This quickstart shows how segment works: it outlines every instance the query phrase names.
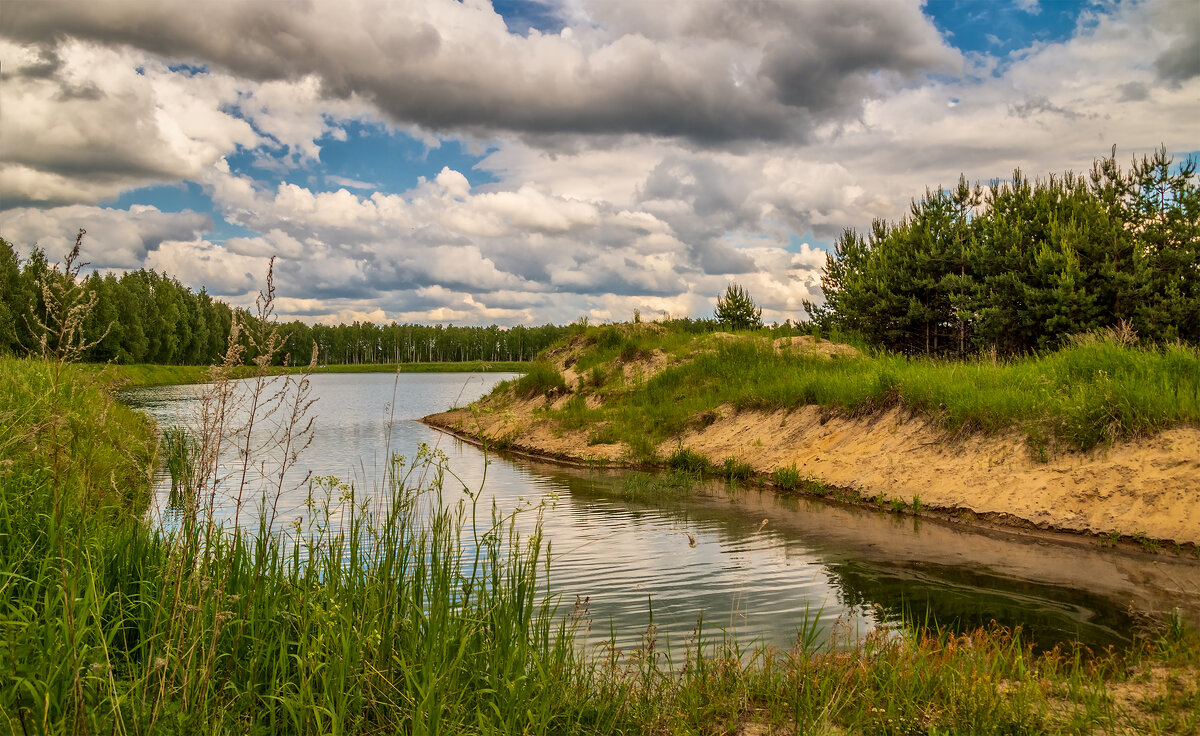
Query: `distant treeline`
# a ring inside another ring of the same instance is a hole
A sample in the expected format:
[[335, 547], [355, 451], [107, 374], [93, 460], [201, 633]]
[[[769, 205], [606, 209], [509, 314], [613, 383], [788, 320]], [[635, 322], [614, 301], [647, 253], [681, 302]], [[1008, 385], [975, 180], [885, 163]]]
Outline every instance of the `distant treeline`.
[[[232, 309], [203, 291], [193, 292], [174, 279], [149, 270], [138, 270], [121, 276], [92, 274], [82, 281], [82, 288], [95, 295], [95, 301], [84, 322], [83, 331], [86, 342], [95, 343], [87, 352], [85, 359], [96, 362], [117, 361], [121, 363], [208, 364], [219, 361], [224, 354], [232, 322]], [[9, 241], [0, 239], [0, 353], [21, 355], [39, 350], [39, 322], [46, 324], [46, 307], [41, 286], [49, 280], [66, 278], [63, 273], [52, 270], [43, 251], [35, 249], [29, 258], [21, 261]]]
[[[175, 279], [150, 270], [136, 270], [119, 276], [92, 274], [81, 280], [80, 287], [96, 297], [83, 327], [85, 341], [91, 345], [84, 357], [89, 362], [148, 363], [183, 365], [205, 365], [220, 361], [225, 353], [235, 310], [201, 290], [195, 293]], [[404, 362], [491, 361], [527, 361], [567, 333], [570, 328], [551, 325], [536, 327], [460, 327], [436, 325], [353, 323], [339, 326], [309, 325], [296, 321], [278, 325], [285, 345], [280, 357], [294, 364], [308, 362], [315, 343], [321, 364], [367, 364]], [[36, 248], [28, 259], [20, 259], [11, 243], [0, 237], [0, 354], [24, 355], [39, 350], [38, 324], [47, 322], [41, 283], [66, 277], [52, 270], [44, 253]], [[247, 322], [255, 319], [248, 313], [238, 309], [239, 318]]]
[[1200, 342], [1200, 188], [1193, 159], [1177, 164], [1161, 149], [1155, 155], [1134, 160], [1131, 169], [1123, 172], [1113, 156], [1097, 161], [1089, 175], [1069, 173], [1031, 182], [1018, 170], [1011, 181], [972, 187], [962, 177], [954, 190], [930, 192], [911, 206], [911, 215], [897, 223], [875, 221], [866, 237], [847, 229], [828, 258], [822, 281], [825, 305], [805, 305], [818, 326], [857, 334], [872, 344], [911, 354], [965, 354], [993, 348], [1006, 355], [1057, 347], [1066, 336], [1124, 324], [1132, 327], [1143, 340]]

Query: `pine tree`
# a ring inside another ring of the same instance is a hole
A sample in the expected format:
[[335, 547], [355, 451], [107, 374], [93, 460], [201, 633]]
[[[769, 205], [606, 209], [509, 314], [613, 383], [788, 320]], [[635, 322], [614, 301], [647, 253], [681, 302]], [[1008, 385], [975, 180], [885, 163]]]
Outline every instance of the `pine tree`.
[[732, 329], [758, 328], [762, 326], [762, 309], [756, 305], [746, 289], [735, 283], [731, 283], [727, 288], [723, 297], [718, 296], [715, 317], [716, 321], [727, 325]]

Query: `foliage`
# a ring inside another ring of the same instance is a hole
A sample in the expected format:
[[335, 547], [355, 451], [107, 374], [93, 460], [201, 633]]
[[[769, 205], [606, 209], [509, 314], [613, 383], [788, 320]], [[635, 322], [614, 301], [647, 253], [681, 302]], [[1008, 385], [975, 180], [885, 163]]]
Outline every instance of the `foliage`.
[[[1200, 690], [1182, 678], [1200, 661], [1200, 641], [1179, 619], [1129, 653], [1091, 657], [1066, 649], [1037, 654], [1015, 634], [995, 627], [957, 635], [927, 625], [878, 630], [864, 638], [821, 639], [818, 618], [802, 624], [794, 650], [742, 649], [698, 625], [696, 639], [682, 652], [657, 645], [652, 623], [642, 646], [622, 652], [612, 643], [588, 651], [573, 634], [587, 616], [586, 602], [561, 615], [541, 584], [551, 564], [536, 521], [531, 536], [517, 537], [512, 515], [478, 508], [479, 488], [449, 496], [444, 457], [424, 447], [412, 463], [392, 457], [383, 485], [367, 495], [331, 477], [313, 479], [303, 518], [284, 531], [272, 524], [270, 492], [261, 499], [257, 525], [222, 527], [205, 499], [219, 476], [233, 480], [275, 456], [292, 463], [306, 432], [306, 378], [276, 377], [268, 370], [281, 341], [269, 321], [270, 281], [246, 344], [258, 347], [254, 377], [229, 382], [243, 358], [241, 324], [235, 321], [224, 359], [216, 369], [182, 480], [197, 495], [177, 529], [153, 529], [143, 521], [134, 489], [145, 488], [147, 457], [130, 453], [130, 440], [149, 435], [145, 421], [115, 406], [88, 374], [67, 366], [53, 374], [47, 361], [0, 358], [0, 615], [0, 723], [13, 733], [520, 733], [541, 734], [775, 732], [929, 733], [1110, 732], [1196, 732]], [[657, 502], [690, 494], [694, 475], [682, 470], [664, 477], [630, 477], [625, 494]], [[1141, 673], [1165, 672], [1183, 684], [1133, 700], [1109, 698], [1108, 689]], [[248, 443], [252, 423], [278, 419], [264, 457]], [[234, 468], [214, 466], [221, 445], [236, 447]], [[1075, 359], [1060, 367], [1070, 373], [1088, 370], [1095, 359]], [[1196, 356], [1178, 352], [1172, 357], [1186, 370]], [[1095, 341], [1077, 349], [1108, 351], [1110, 343]], [[104, 498], [127, 513], [105, 513]]]
[[1125, 324], [1145, 340], [1200, 342], [1200, 183], [1194, 158], [1175, 165], [1162, 149], [1122, 171], [1113, 156], [1096, 162], [1088, 177], [1070, 173], [1032, 182], [1017, 170], [1008, 182], [995, 181], [985, 189], [969, 186], [963, 177], [952, 190], [937, 189], [912, 204], [909, 217], [895, 223], [876, 221], [865, 236], [847, 229], [828, 256], [822, 279], [825, 304], [805, 306], [819, 327], [856, 333], [874, 345], [909, 354], [963, 356], [987, 349], [1010, 355], [1060, 347], [1068, 336]]
[[[551, 734], [775, 732], [796, 733], [1195, 733], [1200, 693], [1191, 674], [1200, 658], [1200, 639], [1177, 616], [1127, 652], [1090, 653], [1069, 647], [1037, 653], [1017, 633], [994, 627], [956, 633], [925, 623], [825, 639], [817, 617], [801, 625], [794, 649], [744, 648], [703, 626], [686, 649], [656, 644], [652, 625], [642, 646], [623, 652], [608, 644], [586, 650], [573, 632], [587, 617], [586, 603], [563, 611], [541, 593], [547, 553], [538, 531], [522, 539], [512, 533], [511, 517], [443, 495], [443, 459], [426, 449], [413, 463], [393, 462], [382, 506], [333, 478], [316, 478], [305, 513], [311, 524], [287, 533], [186, 538], [151, 528], [132, 516], [100, 518], [79, 509], [80, 526], [62, 537], [30, 501], [46, 484], [26, 463], [0, 479], [0, 725], [15, 733], [446, 733], [473, 732]], [[695, 476], [677, 472], [662, 476], [629, 475], [623, 496], [658, 503], [688, 496]], [[120, 429], [81, 425], [79, 443], [119, 449]], [[80, 395], [71, 411], [112, 420], [94, 394]], [[6, 359], [4, 375], [25, 377], [38, 363]]]
[[680, 445], [667, 459], [667, 464], [670, 468], [698, 475], [712, 470], [712, 466], [705, 456], [689, 448]]
[[747, 290], [738, 284], [732, 283], [727, 286], [724, 296], [718, 296], [714, 318], [718, 322], [733, 330], [744, 329], [753, 329], [762, 327], [762, 309], [756, 305]]
[[[88, 347], [80, 358], [86, 362], [127, 364], [209, 365], [222, 359], [230, 332], [235, 310], [201, 290], [195, 293], [175, 279], [146, 269], [115, 275], [68, 276], [50, 266], [43, 252], [35, 248], [27, 260], [20, 259], [13, 245], [0, 237], [0, 354], [24, 355], [40, 350], [35, 334], [38, 320], [47, 318], [42, 282], [58, 289], [75, 280], [82, 284], [84, 297], [93, 303], [80, 335]], [[568, 328], [549, 325], [513, 328], [402, 324], [378, 325], [366, 322], [328, 326], [292, 322], [279, 326], [282, 343], [276, 364], [306, 364], [315, 344], [321, 365], [358, 365], [482, 361], [527, 361], [568, 332]], [[238, 310], [244, 325], [256, 318], [244, 310]]]
[[789, 491], [797, 490], [801, 485], [803, 480], [799, 470], [793, 463], [792, 465], [780, 467], [775, 470], [772, 475], [772, 479], [776, 486], [782, 490]]

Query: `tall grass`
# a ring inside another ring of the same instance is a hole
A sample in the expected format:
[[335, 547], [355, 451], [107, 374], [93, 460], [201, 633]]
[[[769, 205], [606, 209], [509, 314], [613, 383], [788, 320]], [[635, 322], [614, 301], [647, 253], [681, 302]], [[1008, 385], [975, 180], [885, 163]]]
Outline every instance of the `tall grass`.
[[[241, 342], [235, 325], [230, 350], [202, 401], [192, 446], [185, 521], [169, 530], [152, 528], [140, 517], [148, 482], [148, 424], [113, 404], [95, 383], [62, 362], [0, 360], [0, 428], [0, 722], [10, 733], [217, 734], [655, 733], [822, 732], [885, 733], [981, 733], [1133, 731], [1188, 733], [1200, 729], [1200, 688], [1181, 679], [1164, 693], [1148, 688], [1146, 697], [1117, 705], [1107, 694], [1112, 683], [1165, 669], [1183, 678], [1200, 658], [1200, 641], [1180, 624], [1126, 656], [1036, 655], [1010, 633], [991, 628], [961, 638], [924, 627], [878, 634], [826, 650], [807, 625], [790, 653], [707, 641], [702, 626], [681, 653], [659, 646], [652, 621], [640, 648], [583, 650], [572, 632], [586, 617], [586, 602], [563, 614], [543, 592], [550, 556], [536, 523], [530, 537], [517, 536], [512, 515], [479, 504], [479, 489], [462, 489], [437, 454], [423, 449], [411, 464], [392, 457], [383, 486], [367, 496], [333, 478], [313, 479], [303, 518], [284, 525], [271, 506], [306, 440], [307, 379], [272, 376], [268, 370], [278, 337], [266, 328]], [[219, 524], [212, 498], [220, 490], [232, 493], [237, 507], [230, 524]], [[235, 387], [230, 369], [246, 356], [261, 370]], [[248, 471], [273, 464], [276, 484], [249, 486]], [[243, 505], [258, 504], [255, 524], [239, 524]], [[270, 279], [259, 310], [270, 317]]]
[[[697, 733], [835, 733], [1196, 732], [1200, 690], [1186, 678], [1200, 660], [1200, 644], [1191, 630], [1178, 624], [1126, 654], [1079, 655], [1068, 649], [1038, 655], [1010, 633], [994, 628], [956, 636], [926, 624], [819, 647], [820, 636], [798, 632], [797, 646], [787, 653], [712, 639], [701, 629], [679, 649], [667, 649], [650, 626], [641, 647], [584, 649], [572, 631], [586, 618], [586, 603], [568, 612], [543, 595], [548, 552], [537, 528], [522, 540], [513, 531], [512, 516], [478, 504], [478, 488], [463, 494], [436, 454], [424, 450], [412, 463], [392, 462], [385, 487], [367, 497], [333, 478], [315, 479], [303, 520], [281, 530], [263, 514], [250, 535], [200, 525], [164, 533], [128, 515], [74, 514], [77, 526], [67, 535], [34, 499], [50, 496], [49, 476], [25, 458], [0, 479], [0, 723], [16, 733]], [[1165, 668], [1177, 684], [1161, 691], [1153, 678]], [[1118, 686], [1144, 695], [1115, 702], [1109, 693]]]

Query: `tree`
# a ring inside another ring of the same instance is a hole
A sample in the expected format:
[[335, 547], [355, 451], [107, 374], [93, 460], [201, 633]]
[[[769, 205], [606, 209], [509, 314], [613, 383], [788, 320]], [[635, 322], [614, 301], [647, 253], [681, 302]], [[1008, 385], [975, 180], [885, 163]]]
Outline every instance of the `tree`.
[[735, 283], [731, 283], [726, 289], [724, 297], [718, 297], [715, 315], [716, 321], [727, 325], [732, 329], [757, 328], [762, 327], [762, 309], [757, 307], [747, 290]]

